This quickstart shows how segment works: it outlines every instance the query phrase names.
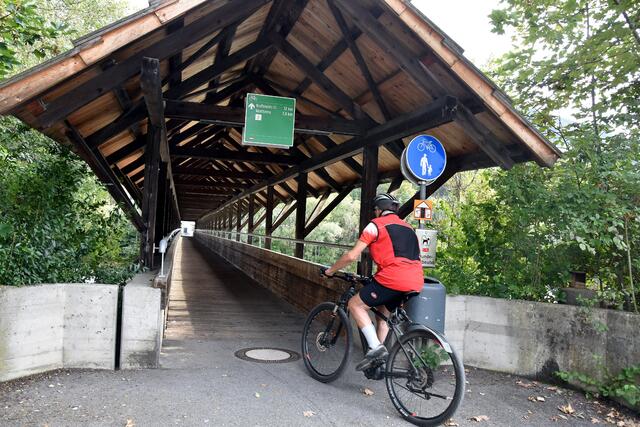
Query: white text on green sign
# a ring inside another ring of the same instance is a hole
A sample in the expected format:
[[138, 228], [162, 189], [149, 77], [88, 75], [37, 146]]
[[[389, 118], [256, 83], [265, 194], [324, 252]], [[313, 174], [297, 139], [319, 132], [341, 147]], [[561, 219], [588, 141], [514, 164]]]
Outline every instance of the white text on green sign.
[[295, 98], [290, 98], [248, 93], [245, 99], [245, 126], [243, 132], [243, 144], [284, 148], [290, 148], [293, 144], [293, 140], [295, 117]]

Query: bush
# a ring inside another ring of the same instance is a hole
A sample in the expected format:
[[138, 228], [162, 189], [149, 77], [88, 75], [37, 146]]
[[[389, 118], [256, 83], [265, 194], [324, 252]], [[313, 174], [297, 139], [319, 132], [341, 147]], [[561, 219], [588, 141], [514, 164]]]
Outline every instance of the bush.
[[123, 213], [114, 203], [107, 192], [102, 188], [86, 165], [70, 151], [11, 118], [2, 118], [0, 125], [0, 285], [22, 285], [42, 283], [94, 281], [104, 283], [122, 283], [132, 275], [135, 269], [132, 265], [137, 255], [137, 234]]

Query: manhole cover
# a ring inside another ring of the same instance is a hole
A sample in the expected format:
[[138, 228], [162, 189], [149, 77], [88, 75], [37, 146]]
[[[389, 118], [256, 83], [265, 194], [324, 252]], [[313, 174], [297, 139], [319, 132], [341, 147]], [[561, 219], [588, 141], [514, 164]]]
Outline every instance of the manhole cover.
[[239, 350], [235, 352], [235, 356], [243, 360], [261, 363], [285, 363], [298, 360], [300, 356], [295, 352], [289, 350], [276, 348], [248, 348]]

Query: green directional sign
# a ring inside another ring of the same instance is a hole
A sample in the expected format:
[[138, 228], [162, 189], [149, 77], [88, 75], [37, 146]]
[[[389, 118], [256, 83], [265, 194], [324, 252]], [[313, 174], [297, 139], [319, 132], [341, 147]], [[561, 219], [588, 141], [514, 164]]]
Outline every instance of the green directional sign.
[[245, 99], [245, 124], [243, 132], [243, 144], [283, 148], [290, 148], [293, 144], [293, 139], [295, 116], [295, 106], [296, 102], [295, 98], [290, 98], [264, 95], [260, 94], [248, 93]]

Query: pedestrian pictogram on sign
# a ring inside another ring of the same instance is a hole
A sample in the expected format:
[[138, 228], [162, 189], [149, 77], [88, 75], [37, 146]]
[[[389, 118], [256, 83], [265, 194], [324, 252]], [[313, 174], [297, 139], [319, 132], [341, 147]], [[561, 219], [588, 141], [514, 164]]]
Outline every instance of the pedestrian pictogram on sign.
[[[420, 135], [411, 140], [403, 153], [403, 157], [405, 169], [415, 177], [419, 181], [426, 182], [428, 185], [434, 182], [444, 171], [446, 167], [447, 156], [443, 145], [438, 139], [430, 135]], [[410, 181], [414, 180], [408, 178]]]
[[433, 212], [432, 205], [432, 201], [428, 200], [414, 200], [414, 218], [418, 220], [423, 220], [430, 221], [434, 218], [432, 216]]

